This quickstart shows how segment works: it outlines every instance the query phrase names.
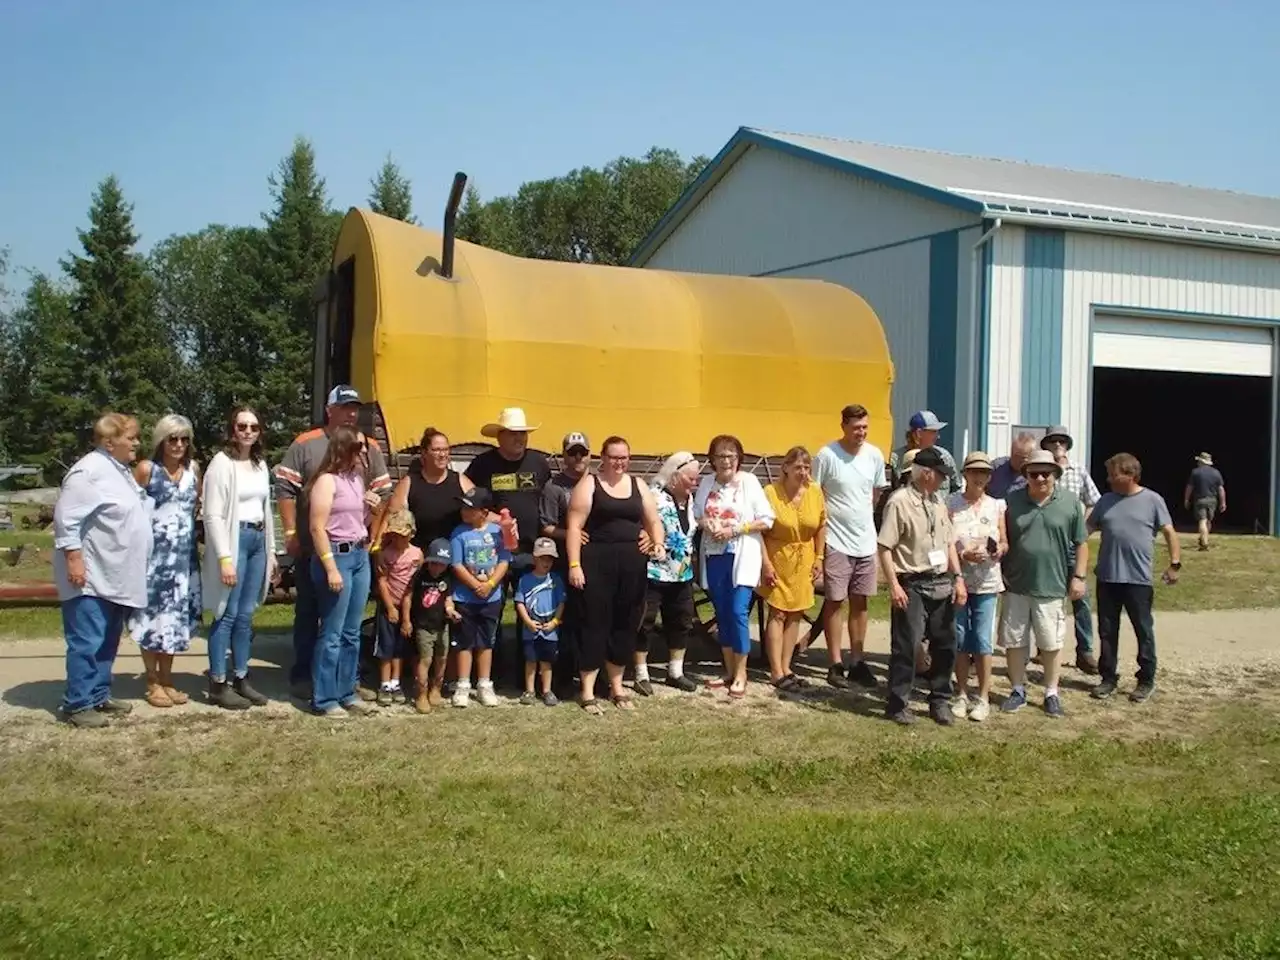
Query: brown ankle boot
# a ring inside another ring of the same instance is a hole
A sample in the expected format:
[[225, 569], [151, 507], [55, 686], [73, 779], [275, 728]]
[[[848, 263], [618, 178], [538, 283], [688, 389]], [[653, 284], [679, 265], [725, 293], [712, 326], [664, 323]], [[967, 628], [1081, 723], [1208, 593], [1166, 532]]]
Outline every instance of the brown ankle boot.
[[174, 705], [173, 701], [165, 690], [161, 682], [158, 664], [159, 655], [145, 650], [142, 656], [146, 673], [146, 702], [150, 705], [157, 708], [168, 708]]
[[181, 705], [189, 702], [189, 697], [174, 687], [172, 675], [172, 666], [174, 655], [170, 654], [160, 654], [157, 659], [157, 664], [160, 682], [170, 701], [175, 705]]

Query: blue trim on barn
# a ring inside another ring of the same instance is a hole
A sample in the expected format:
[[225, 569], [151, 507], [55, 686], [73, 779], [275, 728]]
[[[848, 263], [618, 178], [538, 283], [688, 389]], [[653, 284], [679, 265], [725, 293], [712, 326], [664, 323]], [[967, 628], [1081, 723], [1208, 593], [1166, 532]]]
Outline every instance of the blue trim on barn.
[[679, 224], [715, 184], [751, 146], [765, 147], [806, 160], [966, 212], [981, 214], [987, 208], [981, 202], [821, 151], [800, 146], [748, 127], [740, 127], [631, 254], [626, 265], [635, 267], [643, 266], [660, 244]]
[[1020, 423], [1051, 424], [1060, 422], [1063, 355], [1063, 280], [1065, 257], [1065, 231], [1027, 228], [1025, 234]]
[[958, 341], [959, 249], [958, 231], [937, 235], [930, 241], [928, 323], [928, 350], [926, 396], [928, 408], [949, 425], [942, 433], [942, 446], [954, 447], [956, 433], [955, 426], [956, 362]]
[[[976, 448], [991, 453], [989, 449], [989, 408], [991, 340], [990, 331], [990, 293], [993, 264], [993, 247], [996, 239], [994, 235], [986, 241], [981, 252], [982, 264], [979, 273], [979, 307], [978, 322], [979, 326], [978, 371], [978, 405], [975, 429], [976, 437]], [[984, 235], [990, 228], [990, 221], [984, 220], [981, 228]]]

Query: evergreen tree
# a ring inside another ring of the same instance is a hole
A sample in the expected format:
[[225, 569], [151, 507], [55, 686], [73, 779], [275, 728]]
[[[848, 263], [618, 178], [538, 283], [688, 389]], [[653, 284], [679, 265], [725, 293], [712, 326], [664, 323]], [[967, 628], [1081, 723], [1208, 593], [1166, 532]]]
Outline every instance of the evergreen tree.
[[370, 181], [372, 189], [368, 201], [371, 210], [376, 213], [411, 223], [418, 223], [412, 214], [412, 198], [410, 181], [402, 173], [389, 154], [377, 175]]
[[260, 413], [285, 438], [305, 428], [309, 419], [309, 398], [311, 386], [315, 315], [312, 291], [318, 278], [328, 272], [341, 215], [329, 209], [325, 183], [317, 172], [314, 149], [306, 139], [299, 137], [269, 182], [274, 203], [270, 212], [264, 215], [265, 224], [258, 253], [252, 324], [262, 337], [260, 366], [266, 409]]
[[168, 409], [167, 388], [176, 376], [176, 355], [156, 321], [151, 286], [145, 262], [134, 249], [138, 238], [133, 228], [131, 204], [126, 204], [117, 179], [110, 175], [97, 187], [89, 212], [90, 228], [78, 232], [84, 255], [72, 254], [62, 265], [73, 283], [72, 314], [83, 344], [82, 396], [94, 411], [116, 410], [147, 419], [158, 417]]

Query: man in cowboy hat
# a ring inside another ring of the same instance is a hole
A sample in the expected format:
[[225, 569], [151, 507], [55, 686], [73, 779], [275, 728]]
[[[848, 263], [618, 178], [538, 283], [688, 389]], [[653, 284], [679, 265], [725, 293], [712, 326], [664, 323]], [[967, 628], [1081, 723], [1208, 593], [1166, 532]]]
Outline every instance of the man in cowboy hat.
[[[1083, 506], [1086, 523], [1102, 495], [1084, 466], [1069, 459], [1068, 454], [1075, 444], [1067, 428], [1062, 425], [1053, 425], [1041, 440], [1041, 448], [1051, 453], [1062, 472], [1056, 484], [1058, 488], [1074, 494]], [[1072, 604], [1076, 645], [1076, 667], [1088, 675], [1097, 675], [1099, 662], [1093, 652], [1093, 618], [1087, 592]]]
[[1026, 704], [1026, 665], [1032, 640], [1040, 653], [1044, 676], [1044, 712], [1052, 718], [1064, 716], [1058, 692], [1059, 656], [1066, 637], [1065, 599], [1077, 600], [1084, 595], [1088, 548], [1084, 511], [1079, 499], [1058, 485], [1064, 470], [1049, 451], [1035, 451], [1022, 466], [1027, 485], [1010, 493], [1006, 499], [1007, 552], [1001, 569], [1007, 584], [1001, 630], [1012, 691], [1002, 705], [1003, 712], [1014, 712]]
[[1200, 551], [1208, 551], [1211, 525], [1216, 515], [1226, 511], [1226, 493], [1223, 476], [1214, 465], [1212, 456], [1206, 452], [1201, 452], [1195, 458], [1196, 466], [1190, 474], [1184, 492], [1184, 509], [1194, 510], [1198, 528]]
[[[485, 424], [481, 431], [483, 436], [496, 440], [496, 447], [479, 455], [468, 465], [465, 474], [476, 487], [488, 489], [493, 495], [492, 511], [496, 513], [505, 508], [515, 520], [519, 544], [513, 551], [507, 577], [514, 583], [533, 567], [532, 546], [541, 535], [539, 511], [544, 488], [551, 478], [550, 466], [546, 455], [529, 448], [529, 435], [539, 427], [529, 424], [522, 408], [510, 407], [502, 410], [495, 421]], [[504, 662], [510, 652], [517, 657], [523, 632], [521, 624], [517, 619], [514, 654], [502, 645], [497, 652]], [[500, 672], [505, 675], [507, 666], [505, 661]]]

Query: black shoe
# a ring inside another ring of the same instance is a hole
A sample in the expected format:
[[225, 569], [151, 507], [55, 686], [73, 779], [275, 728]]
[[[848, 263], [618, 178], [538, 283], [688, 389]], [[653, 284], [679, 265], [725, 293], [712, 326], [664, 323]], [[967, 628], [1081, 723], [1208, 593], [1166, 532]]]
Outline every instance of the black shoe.
[[235, 677], [232, 682], [234, 692], [254, 706], [263, 706], [270, 702], [268, 698], [253, 687], [247, 677]]
[[210, 703], [228, 710], [244, 710], [250, 707], [250, 702], [238, 694], [231, 685], [224, 681], [219, 682], [210, 680], [209, 687], [209, 699]]
[[678, 677], [668, 677], [666, 681], [666, 685], [687, 693], [692, 693], [698, 691], [698, 685], [686, 676], [682, 675]]
[[886, 713], [886, 718], [902, 726], [908, 726], [914, 724], [917, 718], [908, 708], [903, 708], [897, 711]]
[[1154, 682], [1140, 682], [1129, 695], [1129, 700], [1134, 703], [1142, 703], [1146, 701], [1155, 693], [1156, 689]]
[[876, 689], [878, 685], [878, 680], [868, 664], [864, 659], [849, 668], [846, 676], [848, 682], [869, 689]]
[[651, 681], [647, 679], [635, 681], [634, 686], [635, 691], [642, 696], [649, 697], [654, 693]]
[[1118, 683], [1114, 680], [1104, 680], [1094, 687], [1090, 694], [1093, 699], [1102, 700], [1109, 699], [1116, 691]]
[[944, 702], [937, 702], [930, 704], [929, 710], [930, 716], [937, 724], [945, 726], [953, 725], [954, 721], [954, 715], [949, 704]]
[[130, 714], [133, 708], [132, 705], [126, 702], [109, 698], [102, 703], [97, 705], [93, 709], [100, 713], [111, 715], [122, 716]]
[[843, 690], [849, 688], [849, 682], [845, 677], [843, 668], [841, 664], [831, 664], [828, 670], [827, 677], [827, 683], [834, 688]]

